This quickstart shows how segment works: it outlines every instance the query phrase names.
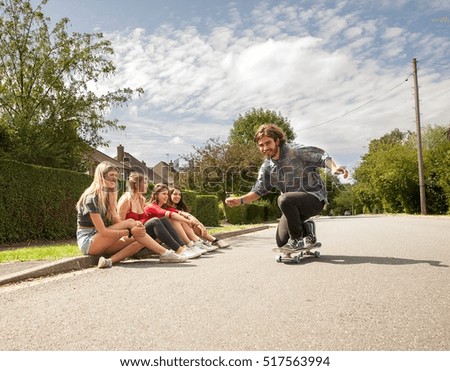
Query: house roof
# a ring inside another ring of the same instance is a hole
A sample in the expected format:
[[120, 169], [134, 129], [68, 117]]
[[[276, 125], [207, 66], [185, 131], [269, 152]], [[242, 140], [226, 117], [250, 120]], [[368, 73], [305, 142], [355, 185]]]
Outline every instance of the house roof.
[[121, 169], [124, 168], [127, 170], [131, 170], [131, 167], [128, 166], [121, 163], [114, 158], [111, 157], [101, 152], [96, 149], [92, 148], [92, 152], [89, 155], [89, 159], [94, 162], [98, 164], [104, 161], [108, 161], [110, 162], [115, 166]]

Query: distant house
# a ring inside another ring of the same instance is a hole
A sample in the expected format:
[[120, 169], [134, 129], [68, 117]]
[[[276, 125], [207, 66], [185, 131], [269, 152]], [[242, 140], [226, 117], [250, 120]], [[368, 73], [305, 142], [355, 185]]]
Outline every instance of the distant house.
[[166, 162], [162, 161], [157, 164], [152, 168], [147, 167], [146, 163], [136, 158], [129, 153], [125, 151], [124, 147], [120, 144], [117, 148], [117, 154], [115, 158], [113, 158], [95, 149], [92, 150], [88, 157], [89, 167], [89, 174], [93, 176], [95, 169], [100, 162], [105, 161], [109, 161], [118, 168], [121, 179], [126, 180], [131, 172], [135, 171], [145, 175], [149, 183], [164, 183], [170, 186], [174, 185], [175, 176], [177, 172], [171, 160], [168, 165]]
[[166, 184], [170, 186], [173, 186], [175, 181], [175, 177], [176, 171], [173, 166], [173, 162], [171, 161], [170, 160], [169, 164], [163, 161], [161, 161], [153, 167], [153, 183], [162, 183]]
[[113, 158], [97, 150], [98, 149], [91, 148], [91, 153], [88, 154], [88, 165], [89, 163], [88, 171], [89, 175], [93, 176], [96, 168], [100, 163], [104, 161], [108, 161], [119, 169], [120, 177], [121, 179], [125, 179], [132, 170], [129, 166], [127, 166]]
[[139, 160], [124, 150], [124, 146], [120, 144], [117, 148], [117, 155], [115, 159], [126, 168], [129, 170], [126, 175], [127, 178], [129, 174], [132, 171], [138, 172], [145, 175], [149, 182], [152, 177], [152, 169], [148, 168], [145, 162]]

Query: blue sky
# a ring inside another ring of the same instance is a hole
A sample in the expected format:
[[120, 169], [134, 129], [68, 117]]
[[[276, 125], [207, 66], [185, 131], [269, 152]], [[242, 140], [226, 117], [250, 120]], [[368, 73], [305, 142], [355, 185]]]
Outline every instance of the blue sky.
[[127, 127], [126, 131], [103, 134], [110, 142], [110, 148], [99, 148], [108, 155], [115, 156], [117, 145], [122, 144], [128, 152], [152, 166], [162, 160], [173, 160], [203, 144], [210, 138], [226, 139], [235, 119], [253, 108], [271, 109], [289, 119], [296, 132], [298, 143], [318, 146], [328, 151], [338, 163], [353, 167], [367, 150], [368, 142], [398, 128], [403, 131], [415, 129], [412, 66], [412, 58], [418, 59], [422, 125], [450, 124], [450, 2], [442, 0], [416, 1], [399, 0], [365, 1], [289, 1], [149, 0], [49, 0], [43, 12], [54, 21], [67, 16], [71, 21], [70, 32], [102, 32], [115, 49], [116, 76], [95, 86], [100, 92], [125, 87], [142, 87], [146, 93], [140, 98], [134, 99], [129, 106], [112, 113]]

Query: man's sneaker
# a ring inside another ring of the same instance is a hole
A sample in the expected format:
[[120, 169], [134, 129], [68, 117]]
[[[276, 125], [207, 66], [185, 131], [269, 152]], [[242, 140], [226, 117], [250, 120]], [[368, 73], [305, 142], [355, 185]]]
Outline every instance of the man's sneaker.
[[313, 236], [309, 236], [305, 237], [305, 247], [307, 248], [314, 247], [314, 246], [316, 243], [317, 242], [315, 237]]
[[185, 256], [189, 259], [193, 259], [198, 257], [202, 255], [202, 253], [201, 251], [196, 249], [195, 246], [190, 246], [192, 247], [186, 247], [184, 251], [180, 254], [184, 256]]
[[299, 251], [306, 248], [305, 247], [305, 246], [302, 238], [298, 239], [296, 239], [290, 238], [285, 246], [282, 247], [282, 249], [287, 251], [288, 252], [294, 252]]
[[102, 255], [99, 259], [98, 264], [98, 268], [111, 268], [112, 266], [112, 260], [110, 259], [104, 258]]
[[220, 248], [228, 248], [230, 245], [231, 244], [218, 239], [216, 239], [213, 243], [212, 241], [212, 245], [215, 245], [219, 247]]
[[166, 250], [166, 252], [159, 257], [160, 263], [182, 263], [187, 261], [188, 259], [187, 257], [182, 255], [183, 254], [178, 254], [172, 250]]

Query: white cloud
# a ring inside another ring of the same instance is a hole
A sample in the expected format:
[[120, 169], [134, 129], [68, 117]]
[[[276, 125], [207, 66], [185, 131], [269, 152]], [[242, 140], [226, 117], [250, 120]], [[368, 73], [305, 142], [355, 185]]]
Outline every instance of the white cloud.
[[183, 144], [184, 142], [184, 140], [178, 136], [173, 137], [170, 141], [169, 139], [169, 142], [170, 144], [174, 144], [176, 145]]
[[[448, 60], [449, 38], [390, 24], [386, 20], [368, 16], [347, 8], [350, 2], [343, 2], [338, 8], [327, 8], [326, 2], [317, 2], [307, 7], [295, 3], [270, 5], [264, 2], [253, 10], [250, 24], [234, 7], [230, 7], [231, 23], [213, 26], [203, 34], [194, 26], [177, 29], [172, 26], [162, 26], [154, 34], [142, 29], [129, 30], [108, 34], [116, 53], [117, 75], [113, 81], [115, 87], [143, 87], [146, 92], [141, 100], [136, 100], [120, 119], [128, 125], [126, 140], [129, 153], [142, 153], [142, 158], [165, 159], [165, 152], [176, 155], [192, 152], [192, 146], [203, 145], [209, 137], [227, 138], [233, 119], [253, 108], [272, 109], [290, 119], [302, 143], [322, 146], [345, 161], [355, 162], [364, 151], [369, 139], [378, 137], [395, 128], [414, 130], [411, 89], [409, 82], [350, 114], [344, 114], [371, 100], [402, 82], [411, 70], [408, 49], [412, 40], [425, 59]], [[424, 119], [448, 121], [448, 94], [450, 87], [448, 80], [436, 81], [425, 74], [422, 79]], [[404, 4], [399, 2], [394, 5], [400, 9]], [[117, 135], [112, 141], [121, 142]]]

